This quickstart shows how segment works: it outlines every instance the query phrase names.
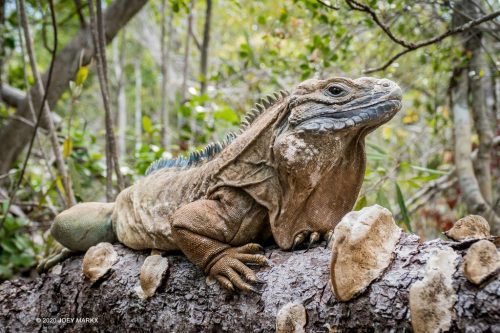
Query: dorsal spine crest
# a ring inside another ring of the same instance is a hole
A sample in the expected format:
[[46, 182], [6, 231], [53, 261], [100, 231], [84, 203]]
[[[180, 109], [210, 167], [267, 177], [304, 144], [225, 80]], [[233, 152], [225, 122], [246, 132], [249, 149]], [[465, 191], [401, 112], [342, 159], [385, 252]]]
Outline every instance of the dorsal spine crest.
[[[145, 172], [146, 176], [157, 170], [165, 168], [173, 168], [184, 169], [201, 164], [212, 159], [220, 153], [224, 148], [230, 144], [237, 138], [238, 134], [233, 132], [229, 132], [222, 142], [218, 142], [210, 143], [201, 150], [190, 153], [187, 157], [180, 157], [172, 159], [160, 159], [152, 163]], [[250, 127], [255, 120], [266, 110], [289, 95], [288, 91], [282, 90], [278, 92], [261, 99], [252, 109], [245, 114], [241, 123], [240, 124], [239, 132], [240, 134]]]

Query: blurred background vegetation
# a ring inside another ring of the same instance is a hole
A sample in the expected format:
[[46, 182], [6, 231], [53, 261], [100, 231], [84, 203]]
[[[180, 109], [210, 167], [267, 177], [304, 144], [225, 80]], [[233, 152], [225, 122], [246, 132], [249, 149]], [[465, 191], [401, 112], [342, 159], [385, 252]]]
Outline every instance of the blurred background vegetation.
[[[161, 157], [184, 155], [220, 138], [238, 126], [241, 117], [258, 98], [281, 89], [289, 89], [306, 78], [378, 76], [396, 81], [404, 90], [404, 108], [394, 119], [369, 136], [367, 140], [368, 163], [364, 183], [355, 209], [377, 203], [390, 209], [402, 227], [426, 239], [437, 237], [468, 212], [486, 216], [493, 228], [499, 213], [498, 194], [499, 77], [498, 62], [500, 35], [498, 16], [499, 4], [496, 0], [339, 1], [293, 0], [284, 1], [190, 0], [172, 0], [128, 1], [102, 1], [107, 41], [106, 56], [110, 114], [116, 140], [117, 164], [127, 186], [142, 176], [151, 162]], [[57, 146], [50, 139], [50, 127], [43, 118], [24, 172], [23, 166], [41, 100], [31, 66], [19, 6], [23, 5], [33, 44], [33, 56], [41, 74], [48, 73], [53, 56], [54, 30], [51, 21], [51, 1], [31, 0], [1, 1], [0, 80], [0, 245], [0, 281], [18, 274], [31, 275], [38, 257], [48, 253], [52, 241], [46, 232], [54, 216], [68, 206], [68, 185], [77, 201], [106, 201], [106, 140], [105, 111], [93, 51], [89, 2], [84, 0], [54, 0], [59, 66], [55, 68], [47, 93]], [[459, 30], [462, 25], [482, 18], [484, 22]], [[119, 9], [128, 6], [130, 21]], [[62, 166], [57, 163], [57, 148], [63, 159]], [[116, 195], [118, 184], [115, 178], [112, 196]], [[466, 187], [471, 178], [477, 186]], [[67, 179], [61, 172], [61, 166], [67, 171]], [[29, 108], [28, 95], [34, 107]], [[405, 53], [390, 62], [400, 52]]]

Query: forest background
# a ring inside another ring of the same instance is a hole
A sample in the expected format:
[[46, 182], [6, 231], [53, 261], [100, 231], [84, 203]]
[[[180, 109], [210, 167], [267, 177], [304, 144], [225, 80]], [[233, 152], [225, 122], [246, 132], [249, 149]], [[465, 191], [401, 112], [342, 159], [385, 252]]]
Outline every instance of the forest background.
[[388, 78], [398, 83], [404, 91], [403, 110], [391, 121], [369, 136], [367, 142], [368, 163], [364, 183], [354, 210], [377, 203], [392, 211], [401, 227], [426, 239], [438, 237], [459, 218], [470, 213], [485, 216], [496, 235], [500, 229], [499, 77], [500, 5], [496, 0], [419, 0], [413, 1], [337, 0], [242, 1], [232, 0], [116, 0], [112, 1], [74, 0], [1, 0], [0, 8], [0, 281], [20, 275], [33, 276], [37, 260], [50, 252], [54, 242], [47, 232], [55, 215], [78, 201], [112, 201], [119, 191], [141, 177], [151, 162], [159, 158], [183, 156], [225, 136], [229, 131], [236, 130], [241, 118], [259, 98], [282, 89], [289, 89], [306, 78], [378, 76]]

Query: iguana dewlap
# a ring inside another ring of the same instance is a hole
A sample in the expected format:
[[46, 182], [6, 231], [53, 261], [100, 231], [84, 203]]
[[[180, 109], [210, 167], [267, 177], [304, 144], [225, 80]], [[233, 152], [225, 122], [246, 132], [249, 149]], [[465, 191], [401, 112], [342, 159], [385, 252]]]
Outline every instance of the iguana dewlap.
[[325, 80], [308, 80], [300, 84], [289, 94], [283, 92], [262, 101], [247, 116], [238, 135], [230, 134], [222, 144], [210, 144], [204, 151], [193, 153], [187, 159], [161, 160], [153, 164], [145, 177], [119, 194], [115, 203], [84, 203], [75, 206], [57, 216], [51, 230], [56, 240], [69, 249], [75, 251], [84, 251], [97, 243], [118, 241], [134, 249], [180, 250], [194, 263], [226, 287], [253, 290], [249, 282], [256, 281], [256, 275], [246, 264], [264, 264], [267, 258], [255, 252], [261, 248], [258, 244], [272, 236], [281, 249], [290, 249], [308, 238], [313, 242], [329, 233], [346, 213], [352, 209], [362, 183], [365, 167], [364, 139], [367, 134], [393, 117], [401, 107], [401, 90], [396, 84], [386, 79], [364, 78], [353, 80], [345, 78], [332, 78]]

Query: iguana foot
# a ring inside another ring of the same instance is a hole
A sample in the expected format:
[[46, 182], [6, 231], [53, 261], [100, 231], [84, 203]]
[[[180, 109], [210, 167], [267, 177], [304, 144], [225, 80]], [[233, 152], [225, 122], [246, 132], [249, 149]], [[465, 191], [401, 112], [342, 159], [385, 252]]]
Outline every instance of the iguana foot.
[[209, 274], [213, 277], [225, 288], [231, 290], [235, 290], [235, 287], [246, 292], [252, 291], [258, 293], [260, 291], [247, 282], [254, 283], [263, 283], [257, 277], [254, 271], [247, 266], [246, 264], [268, 265], [268, 259], [263, 255], [254, 253], [262, 251], [264, 250], [259, 244], [250, 243], [240, 247], [227, 249], [223, 252], [221, 257], [211, 268]]
[[41, 259], [36, 269], [38, 273], [41, 273], [46, 271], [65, 260], [66, 259], [77, 253], [75, 252], [63, 247], [62, 247], [59, 249], [54, 253], [45, 258]]

